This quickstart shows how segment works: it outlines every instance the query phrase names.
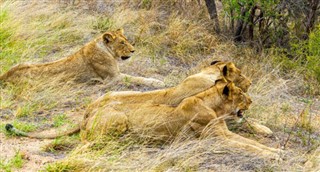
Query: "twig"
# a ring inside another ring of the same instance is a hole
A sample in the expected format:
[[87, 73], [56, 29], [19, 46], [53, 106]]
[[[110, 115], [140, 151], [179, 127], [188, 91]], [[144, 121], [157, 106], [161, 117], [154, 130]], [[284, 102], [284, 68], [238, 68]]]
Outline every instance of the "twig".
[[293, 132], [293, 129], [294, 131], [297, 127], [298, 122], [300, 117], [301, 117], [304, 112], [305, 114], [305, 111], [307, 107], [305, 107], [300, 114], [296, 120], [294, 125], [291, 129], [288, 136], [283, 145], [283, 149], [285, 149], [287, 144], [288, 143]]

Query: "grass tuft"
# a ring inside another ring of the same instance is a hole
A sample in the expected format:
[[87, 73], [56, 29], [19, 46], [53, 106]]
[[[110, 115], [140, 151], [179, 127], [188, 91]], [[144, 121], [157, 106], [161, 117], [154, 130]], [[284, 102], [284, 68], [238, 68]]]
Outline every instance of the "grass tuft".
[[22, 168], [23, 164], [24, 164], [23, 155], [20, 151], [16, 151], [15, 155], [9, 160], [4, 160], [0, 158], [0, 169], [6, 172], [10, 172], [14, 169], [17, 169]]
[[74, 136], [66, 137], [68, 136], [54, 139], [52, 142], [46, 145], [43, 148], [42, 147], [43, 151], [52, 153], [67, 152], [71, 151], [74, 148], [80, 143], [80, 139], [79, 135], [72, 135]]
[[103, 32], [105, 32], [112, 29], [114, 24], [113, 25], [113, 21], [109, 18], [103, 17], [99, 17], [93, 24], [93, 29], [96, 30], [97, 30], [102, 33]]
[[67, 120], [67, 118], [66, 114], [60, 114], [56, 115], [53, 119], [53, 126], [56, 127], [56, 128], [61, 126], [70, 121]]
[[80, 171], [81, 168], [77, 168], [77, 166], [71, 165], [64, 163], [56, 163], [54, 164], [50, 164], [45, 167], [45, 171], [50, 172], [61, 172], [76, 171]]

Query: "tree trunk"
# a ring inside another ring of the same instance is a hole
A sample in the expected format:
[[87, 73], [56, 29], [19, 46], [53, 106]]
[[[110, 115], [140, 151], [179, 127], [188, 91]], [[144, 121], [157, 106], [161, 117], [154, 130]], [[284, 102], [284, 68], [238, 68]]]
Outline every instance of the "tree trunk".
[[252, 41], [254, 37], [254, 20], [256, 9], [258, 8], [256, 5], [252, 7], [251, 10], [248, 21], [249, 22], [249, 26], [248, 30], [249, 34], [248, 32], [249, 36], [249, 39]]
[[234, 31], [234, 11], [231, 7], [230, 11], [231, 19], [231, 30], [233, 34]]
[[241, 14], [240, 18], [238, 19], [235, 32], [235, 36], [234, 40], [235, 42], [239, 42], [243, 40], [242, 31], [243, 31], [244, 23], [245, 13], [246, 15], [247, 9], [244, 7], [242, 7]]
[[205, 0], [206, 4], [206, 6], [208, 10], [210, 17], [211, 20], [213, 20], [215, 27], [215, 31], [218, 33], [220, 33], [219, 19], [218, 18], [216, 5], [215, 0]]
[[312, 30], [314, 26], [315, 21], [317, 16], [317, 10], [319, 3], [320, 0], [310, 0], [310, 8], [309, 12], [306, 17], [306, 24], [305, 22], [306, 30], [306, 34], [308, 35]]

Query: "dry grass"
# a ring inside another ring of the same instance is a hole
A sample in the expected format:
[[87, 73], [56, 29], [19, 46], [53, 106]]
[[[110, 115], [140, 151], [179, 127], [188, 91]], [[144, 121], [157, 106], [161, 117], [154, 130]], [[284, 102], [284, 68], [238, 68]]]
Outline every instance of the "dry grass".
[[[195, 140], [189, 139], [182, 141], [178, 138], [174, 143], [155, 144], [130, 134], [119, 137], [109, 137], [98, 140], [88, 145], [80, 144], [63, 160], [45, 167], [47, 171], [61, 171], [65, 170], [78, 171], [96, 171], [100, 169], [107, 171], [201, 171], [205, 170], [232, 171], [301, 171], [306, 160], [315, 156], [310, 156], [319, 144], [320, 103], [318, 99], [310, 97], [302, 97], [300, 93], [305, 87], [305, 83], [301, 79], [301, 74], [293, 72], [289, 74], [284, 78], [278, 66], [272, 63], [273, 53], [262, 53], [258, 55], [253, 49], [235, 45], [231, 42], [219, 40], [213, 33], [211, 25], [203, 8], [203, 3], [199, 5], [196, 1], [152, 1], [148, 0], [124, 2], [116, 1], [85, 1], [77, 0], [73, 5], [68, 1], [1, 1], [0, 57], [1, 73], [7, 70], [14, 64], [22, 62], [45, 62], [64, 57], [74, 52], [99, 33], [108, 29], [124, 28], [126, 34], [136, 47], [136, 54], [128, 61], [120, 62], [120, 70], [128, 74], [153, 77], [164, 80], [169, 87], [178, 83], [189, 74], [197, 72], [201, 67], [209, 64], [212, 59], [232, 60], [241, 67], [243, 72], [253, 80], [253, 84], [249, 91], [253, 101], [251, 108], [247, 113], [248, 117], [257, 119], [274, 131], [272, 139], [239, 131], [241, 134], [273, 147], [285, 146], [287, 153], [283, 162], [273, 162], [245, 153], [241, 150], [231, 150], [218, 140], [212, 139]], [[42, 130], [54, 127], [54, 120], [58, 115], [67, 114], [68, 119], [73, 120], [74, 116], [81, 116], [88, 103], [110, 90], [149, 90], [153, 88], [120, 83], [114, 87], [104, 83], [93, 85], [76, 85], [70, 82], [60, 83], [54, 79], [50, 81], [26, 83], [25, 85], [11, 85], [1, 86], [0, 109], [1, 126], [8, 122], [27, 123], [35, 125], [37, 130]], [[55, 141], [46, 148], [51, 150], [68, 148], [68, 143]]]
[[225, 143], [219, 140], [211, 139], [198, 140], [188, 139], [182, 142], [178, 140], [172, 143], [161, 145], [161, 144], [150, 146], [150, 144], [144, 141], [137, 141], [137, 137], [129, 134], [119, 138], [109, 137], [85, 145], [81, 145], [70, 154], [68, 159], [53, 165], [47, 167], [48, 172], [58, 168], [63, 169], [69, 168], [76, 171], [108, 171], [112, 170], [121, 171], [165, 171], [169, 170], [178, 171], [201, 171], [205, 170], [230, 171], [239, 170], [237, 171], [255, 170], [279, 167], [275, 161], [271, 166], [267, 160], [255, 157], [256, 155], [244, 152], [240, 149], [231, 149], [225, 146]]

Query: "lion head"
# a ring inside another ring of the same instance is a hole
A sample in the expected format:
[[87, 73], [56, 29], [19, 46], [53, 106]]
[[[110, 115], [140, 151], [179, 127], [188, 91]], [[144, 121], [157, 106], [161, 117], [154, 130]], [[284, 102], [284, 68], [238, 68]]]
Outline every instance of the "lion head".
[[106, 49], [111, 50], [113, 57], [117, 58], [121, 58], [123, 60], [130, 58], [131, 54], [134, 53], [135, 50], [132, 44], [129, 43], [127, 38], [124, 36], [123, 31], [124, 33], [123, 29], [119, 29], [113, 32], [105, 32], [102, 36], [103, 44]]
[[[230, 115], [238, 118], [242, 118], [243, 116], [243, 112], [248, 109], [250, 105], [252, 102], [249, 96], [240, 88], [236, 86], [233, 82], [229, 82], [225, 80], [218, 80], [215, 86], [216, 91], [217, 89], [218, 96], [210, 91], [207, 94], [209, 98], [210, 99], [207, 98], [206, 100], [209, 106], [210, 107], [216, 112], [217, 116], [228, 115]], [[209, 89], [212, 90], [213, 88]]]
[[225, 79], [231, 82], [234, 82], [236, 86], [240, 88], [245, 92], [249, 91], [248, 90], [248, 89], [252, 83], [251, 80], [241, 73], [241, 70], [236, 67], [234, 63], [230, 62], [214, 61], [210, 63], [213, 66], [218, 66], [218, 67], [222, 73]]
[[232, 102], [233, 106], [235, 105], [235, 107], [232, 107], [233, 110], [231, 114], [239, 118], [242, 118], [243, 116], [243, 112], [248, 109], [252, 102], [251, 98], [245, 93], [244, 92], [241, 88], [237, 87], [236, 87], [234, 83], [229, 83], [227, 87], [223, 90], [223, 92], [226, 96], [228, 93], [228, 101]]

